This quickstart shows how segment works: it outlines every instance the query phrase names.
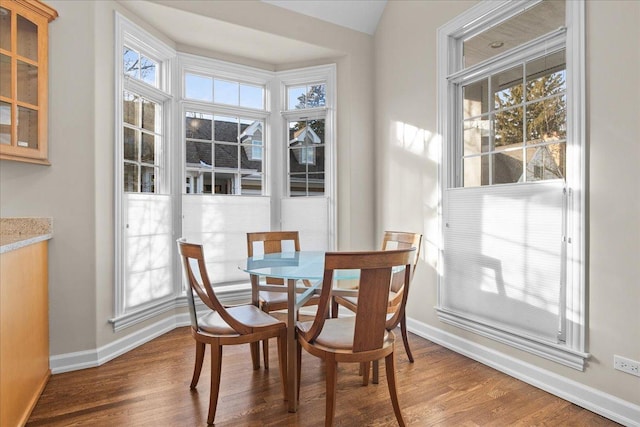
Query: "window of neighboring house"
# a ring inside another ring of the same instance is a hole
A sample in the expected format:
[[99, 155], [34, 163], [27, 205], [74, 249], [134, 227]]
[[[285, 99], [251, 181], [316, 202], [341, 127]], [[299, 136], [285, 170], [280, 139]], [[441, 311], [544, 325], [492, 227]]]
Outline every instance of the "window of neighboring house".
[[115, 185], [117, 190], [116, 197], [116, 284], [115, 317], [111, 320], [116, 330], [128, 325], [132, 319], [143, 318], [149, 310], [153, 310], [178, 294], [181, 289], [173, 282], [173, 218], [169, 174], [168, 124], [171, 112], [170, 64], [175, 52], [117, 13], [116, 18], [116, 53], [118, 57], [116, 75], [117, 98], [115, 155], [116, 161]]
[[441, 131], [445, 145], [441, 182], [443, 209], [443, 272], [439, 285], [438, 312], [441, 320], [578, 369], [583, 369], [585, 328], [584, 271], [581, 261], [584, 251], [584, 200], [576, 195], [584, 190], [582, 101], [584, 96], [583, 2], [534, 0], [522, 2], [482, 3], [439, 30], [439, 64]]

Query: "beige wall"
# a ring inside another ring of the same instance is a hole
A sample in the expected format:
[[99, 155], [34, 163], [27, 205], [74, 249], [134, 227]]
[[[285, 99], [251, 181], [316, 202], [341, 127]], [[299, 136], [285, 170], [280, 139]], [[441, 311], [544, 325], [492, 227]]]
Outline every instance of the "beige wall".
[[436, 34], [438, 28], [471, 6], [476, 2], [389, 1], [375, 36], [376, 69], [375, 90], [376, 94], [377, 204], [377, 230], [399, 228], [425, 232], [426, 257], [418, 268], [408, 307], [409, 316], [430, 326], [464, 338], [636, 404], [640, 404], [639, 378], [613, 370], [613, 355], [617, 354], [640, 361], [640, 187], [638, 177], [640, 146], [637, 140], [637, 128], [639, 120], [640, 71], [640, 2], [587, 1], [587, 116], [589, 203], [589, 247], [588, 350], [592, 355], [583, 373], [461, 330], [438, 321], [435, 312], [437, 279], [435, 253], [438, 236], [437, 221], [437, 127]]
[[[107, 320], [113, 316], [114, 296], [114, 212], [113, 208], [114, 74], [114, 10], [118, 10], [171, 45], [171, 41], [130, 13], [117, 2], [47, 0], [58, 12], [60, 17], [50, 24], [50, 167], [0, 161], [0, 216], [51, 216], [54, 221], [54, 237], [50, 245], [50, 286], [51, 354], [55, 356], [84, 351], [93, 351], [174, 313], [168, 313], [115, 334]], [[338, 244], [341, 249], [372, 247], [374, 218], [373, 147], [373, 37], [287, 11], [261, 2], [180, 2], [163, 2], [178, 8], [196, 7], [195, 13], [312, 44], [336, 51], [336, 57], [329, 61], [307, 61], [293, 64], [267, 64], [266, 69], [277, 70], [333, 62], [337, 64], [338, 89], [339, 93], [337, 118], [338, 196]], [[231, 55], [209, 52], [212, 57], [229, 60]], [[237, 58], [237, 62], [252, 65], [257, 63], [250, 58]]]

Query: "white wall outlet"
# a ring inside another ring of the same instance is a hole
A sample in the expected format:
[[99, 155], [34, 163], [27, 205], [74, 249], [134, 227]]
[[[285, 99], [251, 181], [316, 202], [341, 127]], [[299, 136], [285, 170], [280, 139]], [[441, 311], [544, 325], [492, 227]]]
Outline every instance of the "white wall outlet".
[[614, 368], [621, 371], [640, 377], [640, 362], [632, 360], [616, 355], [614, 355]]

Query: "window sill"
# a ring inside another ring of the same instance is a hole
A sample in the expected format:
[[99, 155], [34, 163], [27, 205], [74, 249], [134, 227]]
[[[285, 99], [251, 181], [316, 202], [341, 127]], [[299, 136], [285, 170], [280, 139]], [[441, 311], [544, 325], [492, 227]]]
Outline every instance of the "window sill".
[[536, 355], [580, 371], [584, 371], [586, 359], [590, 357], [589, 353], [585, 353], [569, 348], [564, 345], [541, 341], [512, 332], [506, 331], [502, 329], [470, 319], [462, 315], [440, 307], [436, 307], [439, 319], [444, 322], [475, 333], [513, 347]]

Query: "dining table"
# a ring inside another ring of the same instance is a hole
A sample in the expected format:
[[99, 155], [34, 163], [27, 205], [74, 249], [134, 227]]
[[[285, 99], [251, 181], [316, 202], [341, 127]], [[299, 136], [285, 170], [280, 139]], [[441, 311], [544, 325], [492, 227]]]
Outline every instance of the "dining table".
[[[297, 392], [297, 362], [296, 322], [298, 310], [315, 294], [320, 294], [324, 272], [325, 251], [298, 251], [294, 252], [283, 252], [255, 255], [246, 259], [239, 267], [243, 271], [250, 274], [253, 305], [259, 305], [259, 290], [282, 292], [287, 292], [287, 378], [288, 412], [296, 412], [298, 403]], [[359, 270], [341, 270], [335, 272], [333, 281], [358, 279], [359, 275]], [[357, 289], [339, 288], [333, 285], [332, 294], [357, 295]], [[286, 285], [260, 283], [260, 279], [266, 277], [282, 279]]]

